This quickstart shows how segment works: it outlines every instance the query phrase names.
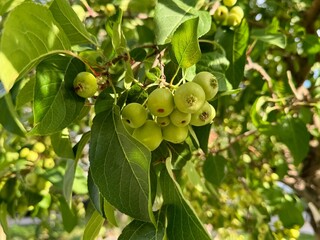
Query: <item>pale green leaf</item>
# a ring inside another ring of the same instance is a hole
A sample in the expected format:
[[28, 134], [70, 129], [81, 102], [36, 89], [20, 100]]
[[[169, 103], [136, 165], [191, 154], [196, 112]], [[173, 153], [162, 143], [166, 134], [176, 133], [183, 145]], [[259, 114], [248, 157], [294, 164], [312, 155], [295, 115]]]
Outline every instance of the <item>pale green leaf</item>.
[[95, 240], [98, 235], [101, 228], [105, 220], [97, 211], [94, 211], [86, 225], [83, 236], [82, 240]]
[[97, 44], [96, 40], [90, 34], [85, 28], [85, 27], [80, 20], [77, 15], [69, 4], [66, 0], [54, 0], [51, 4], [49, 9], [55, 19], [60, 25], [66, 34], [69, 40], [72, 45], [81, 44], [91, 43], [95, 45]]
[[253, 35], [250, 36], [251, 38], [265, 42], [269, 44], [271, 44], [279, 47], [283, 49], [285, 48], [287, 44], [287, 40], [285, 35], [283, 34], [266, 34], [263, 32], [256, 31]]
[[18, 93], [16, 100], [16, 109], [18, 109], [24, 105], [25, 104], [32, 101], [33, 99], [34, 89], [35, 81], [35, 77], [32, 77], [31, 79], [26, 82]]
[[149, 222], [153, 220], [153, 216], [151, 208], [150, 164], [151, 158], [150, 151], [128, 133], [124, 126], [120, 117], [120, 109], [115, 105], [113, 109], [97, 114], [93, 121], [90, 145], [89, 157], [90, 161], [90, 170], [94, 181], [100, 192], [107, 201], [119, 210], [128, 215], [137, 219]]
[[174, 33], [171, 42], [173, 51], [176, 59], [178, 63], [182, 68], [186, 68], [190, 67], [196, 63], [201, 57], [201, 52], [196, 33], [199, 19], [195, 18], [186, 21], [179, 26]]
[[84, 64], [79, 60], [75, 58], [71, 58], [57, 55], [52, 57], [45, 61], [39, 64], [37, 68], [35, 89], [34, 98], [34, 123], [35, 125], [30, 134], [39, 134], [43, 135], [50, 134], [60, 131], [72, 123], [77, 118], [84, 106], [84, 99], [78, 96], [73, 89], [73, 80], [78, 73], [85, 70]]
[[108, 222], [112, 224], [113, 226], [118, 227], [118, 225], [117, 221], [115, 217], [115, 210], [116, 210], [106, 199], [102, 199], [104, 200], [103, 205], [103, 210], [104, 214], [108, 221]]
[[0, 15], [2, 15], [7, 12], [10, 11], [17, 6], [25, 1], [26, 0], [1, 0], [0, 3]]
[[25, 2], [13, 9], [8, 16], [4, 24], [0, 46], [0, 59], [1, 65], [0, 78], [7, 92], [9, 91], [19, 76], [23, 75], [49, 54], [59, 52], [66, 50], [70, 50], [71, 46], [67, 37], [61, 28], [56, 22], [48, 9], [44, 6], [30, 2]]
[[74, 154], [72, 148], [72, 144], [69, 136], [69, 132], [68, 129], [64, 129], [63, 131], [56, 133], [50, 136], [51, 138], [51, 143], [55, 153], [60, 157], [70, 159], [74, 159]]

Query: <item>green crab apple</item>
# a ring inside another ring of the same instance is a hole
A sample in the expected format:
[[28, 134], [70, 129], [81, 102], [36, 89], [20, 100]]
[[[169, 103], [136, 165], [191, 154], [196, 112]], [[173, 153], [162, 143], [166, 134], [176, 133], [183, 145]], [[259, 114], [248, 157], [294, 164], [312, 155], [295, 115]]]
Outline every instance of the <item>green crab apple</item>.
[[227, 20], [227, 19], [229, 12], [228, 8], [225, 6], [222, 5], [218, 7], [214, 13], [213, 17], [217, 22], [222, 23]]
[[178, 127], [182, 127], [187, 126], [190, 122], [191, 118], [191, 114], [189, 113], [184, 113], [178, 110], [179, 109], [174, 109], [172, 113], [169, 115], [171, 123], [176, 126]]
[[152, 120], [147, 120], [144, 125], [138, 128], [134, 129], [133, 134], [132, 136], [142, 143], [151, 151], [155, 150], [161, 143], [163, 139], [162, 134], [161, 128], [157, 123]]
[[213, 106], [207, 102], [205, 102], [205, 103], [200, 110], [195, 113], [191, 115], [191, 119], [190, 124], [194, 126], [203, 126], [210, 123], [215, 118], [216, 114], [216, 112]]
[[132, 128], [136, 128], [140, 127], [146, 122], [147, 118], [147, 111], [144, 106], [139, 103], [128, 103], [123, 109], [121, 114], [125, 124]]
[[164, 127], [170, 124], [170, 117], [168, 116], [164, 117], [158, 117], [156, 118], [156, 122], [162, 127]]
[[212, 74], [209, 72], [203, 71], [196, 74], [197, 75], [193, 78], [192, 82], [194, 82], [198, 84], [202, 87], [204, 91], [206, 96], [206, 100], [210, 100], [214, 98], [218, 91], [218, 81], [216, 77]]
[[182, 112], [187, 113], [194, 113], [198, 111], [201, 108], [205, 101], [206, 96], [204, 91], [200, 85], [196, 83], [192, 82], [188, 82], [179, 86], [176, 90], [174, 96], [174, 102], [176, 106], [176, 108]]
[[92, 73], [86, 72], [82, 72], [78, 73], [74, 80], [73, 85], [75, 91], [80, 97], [87, 98], [94, 96], [94, 95], [98, 89], [97, 79], [96, 78]]
[[163, 139], [169, 142], [176, 143], [181, 143], [185, 141], [185, 140], [188, 136], [188, 126], [182, 127], [178, 127], [174, 125], [172, 123], [167, 126], [162, 128], [162, 131]]
[[244, 15], [244, 13], [243, 9], [239, 6], [235, 6], [230, 9], [230, 14], [234, 14], [238, 15], [240, 19], [243, 19]]
[[174, 101], [173, 96], [170, 90], [166, 88], [158, 88], [153, 91], [150, 94], [147, 101], [147, 106], [150, 112], [155, 116], [159, 117], [163, 117], [167, 116], [173, 111], [174, 107]]
[[230, 13], [228, 16], [227, 21], [227, 25], [231, 27], [235, 27], [239, 25], [240, 25], [242, 19], [236, 14], [234, 13]]
[[235, 5], [237, 1], [238, 0], [223, 0], [223, 4], [228, 7], [231, 7]]

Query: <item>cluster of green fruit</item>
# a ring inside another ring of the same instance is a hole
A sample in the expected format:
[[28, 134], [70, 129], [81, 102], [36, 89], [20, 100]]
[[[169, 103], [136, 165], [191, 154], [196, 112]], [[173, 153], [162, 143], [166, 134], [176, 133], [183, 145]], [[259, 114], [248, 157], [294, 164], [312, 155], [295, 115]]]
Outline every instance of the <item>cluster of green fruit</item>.
[[231, 27], [235, 27], [239, 25], [244, 17], [244, 13], [243, 9], [239, 6], [235, 6], [237, 0], [223, 0], [224, 5], [220, 5], [216, 10], [214, 13], [214, 18], [217, 23], [227, 26]]
[[157, 88], [150, 93], [146, 102], [146, 107], [138, 103], [130, 103], [124, 106], [121, 113], [123, 122], [132, 136], [141, 142], [152, 151], [156, 149], [160, 145], [163, 140], [173, 143], [181, 143], [185, 141], [189, 133], [189, 125], [196, 126], [202, 126], [211, 123], [215, 116], [216, 112], [213, 106], [208, 101], [214, 98], [218, 91], [218, 82], [215, 76], [208, 72], [200, 72], [194, 77], [192, 81], [181, 84], [173, 91], [167, 88]]

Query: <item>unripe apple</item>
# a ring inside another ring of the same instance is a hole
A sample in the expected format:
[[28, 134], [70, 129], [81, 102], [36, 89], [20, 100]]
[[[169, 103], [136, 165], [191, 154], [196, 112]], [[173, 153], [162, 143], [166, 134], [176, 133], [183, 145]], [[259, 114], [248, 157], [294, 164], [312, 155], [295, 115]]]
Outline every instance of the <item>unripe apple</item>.
[[162, 127], [164, 127], [170, 124], [170, 120], [169, 116], [165, 116], [167, 117], [158, 117], [156, 118], [156, 122]]
[[156, 89], [150, 93], [149, 98], [148, 96], [147, 106], [149, 110], [154, 116], [163, 117], [167, 116], [173, 111], [174, 107], [174, 101], [173, 96], [170, 90], [166, 88], [158, 88]]
[[202, 87], [204, 91], [206, 96], [206, 100], [210, 100], [214, 98], [217, 93], [219, 88], [218, 85], [218, 81], [216, 77], [212, 74], [209, 72], [203, 71], [196, 74], [192, 81], [198, 84]]
[[187, 113], [194, 113], [198, 111], [202, 106], [204, 104], [206, 95], [204, 91], [200, 85], [196, 83], [192, 82], [188, 82], [179, 86], [176, 90], [174, 96], [174, 102], [176, 106], [176, 108], [182, 112]]
[[187, 126], [190, 122], [191, 118], [191, 114], [189, 113], [184, 113], [178, 110], [179, 109], [174, 109], [172, 113], [170, 115], [170, 120], [172, 124], [178, 127], [182, 127]]
[[147, 111], [145, 108], [145, 107], [138, 103], [129, 103], [123, 108], [122, 113], [122, 119], [123, 119], [125, 124], [132, 128], [136, 128], [140, 127], [146, 122], [147, 118]]
[[232, 13], [228, 15], [227, 21], [227, 25], [231, 27], [235, 27], [239, 25], [240, 24], [242, 19], [236, 14], [234, 13]]
[[45, 151], [46, 147], [42, 142], [38, 142], [34, 144], [33, 147], [33, 151], [37, 152], [38, 153], [43, 153]]
[[214, 118], [216, 116], [216, 112], [213, 106], [207, 102], [205, 102], [205, 103], [200, 110], [195, 113], [191, 115], [191, 119], [190, 124], [194, 126], [203, 126], [210, 123]]
[[98, 86], [96, 77], [92, 74], [88, 72], [80, 72], [75, 78], [73, 83], [74, 89], [79, 96], [84, 98], [88, 98], [94, 96], [94, 95], [98, 89]]
[[19, 154], [20, 158], [26, 158], [30, 151], [30, 149], [26, 147], [21, 149]]
[[228, 7], [231, 7], [235, 5], [237, 1], [238, 0], [223, 0], [223, 4]]
[[37, 160], [39, 156], [39, 154], [38, 153], [32, 150], [31, 149], [26, 157], [26, 160], [30, 161], [34, 161], [33, 162]]
[[140, 127], [135, 129], [132, 136], [142, 143], [151, 151], [155, 150], [161, 143], [163, 139], [162, 136], [162, 132], [160, 126], [155, 122], [151, 120], [147, 120], [144, 125]]
[[239, 6], [235, 6], [230, 9], [230, 14], [234, 14], [238, 15], [241, 20], [244, 16], [244, 12], [243, 9]]
[[188, 136], [188, 126], [182, 127], [178, 127], [172, 124], [170, 124], [167, 126], [162, 128], [163, 139], [170, 142], [175, 143], [181, 143], [185, 141], [185, 140]]
[[227, 19], [229, 12], [228, 8], [225, 6], [222, 5], [218, 7], [214, 13], [213, 17], [217, 22], [222, 23], [227, 20]]

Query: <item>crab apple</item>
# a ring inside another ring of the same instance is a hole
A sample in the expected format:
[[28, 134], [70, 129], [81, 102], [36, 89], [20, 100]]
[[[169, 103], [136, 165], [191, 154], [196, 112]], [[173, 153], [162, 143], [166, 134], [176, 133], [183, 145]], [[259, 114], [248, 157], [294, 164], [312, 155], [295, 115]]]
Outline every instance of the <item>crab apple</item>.
[[198, 111], [202, 106], [204, 104], [206, 95], [204, 91], [200, 85], [196, 83], [192, 82], [188, 82], [179, 86], [176, 90], [174, 96], [174, 102], [176, 106], [176, 108], [182, 112], [187, 113], [194, 113]]
[[153, 91], [150, 94], [147, 101], [147, 106], [149, 110], [154, 116], [163, 117], [167, 116], [173, 111], [174, 107], [174, 101], [173, 96], [170, 90], [166, 88], [158, 88]]
[[79, 96], [84, 98], [88, 98], [93, 96], [96, 92], [98, 90], [98, 86], [96, 77], [92, 74], [88, 72], [80, 72], [75, 78], [73, 84], [74, 89]]
[[146, 122], [147, 118], [147, 111], [144, 106], [139, 103], [128, 103], [123, 109], [121, 114], [125, 124], [132, 128], [136, 128], [140, 127]]
[[172, 113], [170, 115], [170, 120], [172, 124], [178, 127], [182, 127], [187, 126], [190, 122], [191, 118], [191, 114], [189, 113], [184, 113], [178, 110], [179, 109], [174, 109]]
[[170, 124], [170, 117], [168, 116], [164, 117], [158, 117], [156, 118], [156, 122], [162, 127], [164, 127]]
[[228, 7], [231, 7], [235, 5], [237, 1], [238, 0], [223, 0], [223, 4]]
[[232, 13], [228, 15], [227, 21], [227, 25], [231, 27], [235, 27], [239, 25], [240, 24], [242, 19], [236, 14], [234, 13]]
[[217, 22], [221, 22], [221, 23], [227, 20], [227, 19], [229, 12], [228, 8], [225, 6], [222, 5], [218, 7], [214, 13], [213, 17]]
[[210, 100], [214, 98], [217, 93], [219, 88], [218, 85], [218, 81], [216, 77], [212, 74], [209, 72], [203, 71], [196, 74], [197, 75], [193, 78], [192, 82], [194, 82], [198, 84], [202, 87], [204, 91], [206, 96], [206, 100]]
[[133, 134], [132, 136], [142, 143], [151, 151], [155, 150], [161, 143], [163, 139], [162, 136], [162, 132], [160, 127], [157, 123], [152, 120], [147, 120], [144, 125], [138, 128], [134, 129]]
[[33, 145], [33, 149], [32, 147], [33, 151], [34, 151], [38, 153], [42, 153], [46, 150], [46, 146], [41, 142], [37, 142]]
[[191, 115], [191, 119], [190, 124], [194, 126], [203, 126], [210, 123], [215, 118], [216, 114], [216, 112], [213, 106], [207, 102], [205, 102], [205, 103], [200, 110], [195, 113]]
[[243, 9], [239, 6], [235, 6], [230, 9], [230, 14], [234, 14], [238, 15], [241, 20], [244, 16], [244, 12]]
[[170, 142], [175, 143], [182, 143], [188, 136], [188, 126], [182, 127], [178, 127], [172, 124], [170, 124], [167, 126], [162, 128], [162, 131], [163, 139]]

